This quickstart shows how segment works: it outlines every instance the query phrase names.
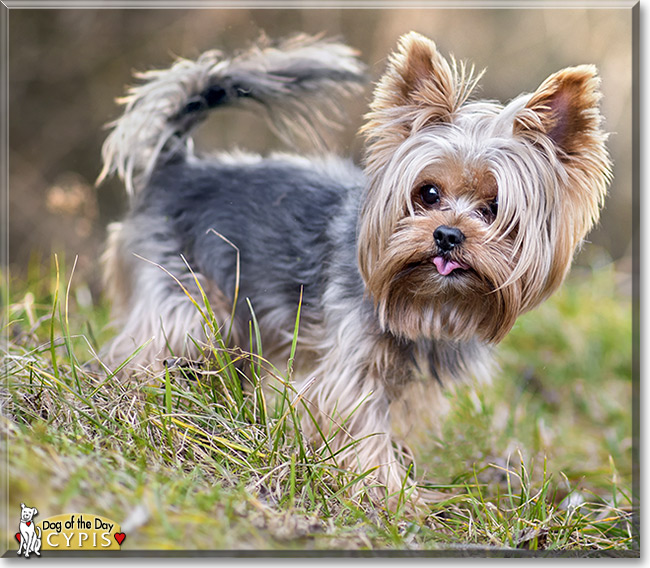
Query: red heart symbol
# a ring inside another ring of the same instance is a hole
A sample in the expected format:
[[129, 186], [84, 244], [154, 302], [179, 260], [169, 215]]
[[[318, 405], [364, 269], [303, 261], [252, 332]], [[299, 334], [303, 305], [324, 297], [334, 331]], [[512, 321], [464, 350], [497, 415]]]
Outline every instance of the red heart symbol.
[[15, 537], [19, 543], [21, 540], [21, 534], [16, 532]]
[[115, 533], [114, 537], [120, 546], [124, 540], [126, 536], [126, 534], [124, 533]]
[[25, 523], [27, 524], [25, 525], [30, 526], [31, 525], [31, 521], [29, 521]]

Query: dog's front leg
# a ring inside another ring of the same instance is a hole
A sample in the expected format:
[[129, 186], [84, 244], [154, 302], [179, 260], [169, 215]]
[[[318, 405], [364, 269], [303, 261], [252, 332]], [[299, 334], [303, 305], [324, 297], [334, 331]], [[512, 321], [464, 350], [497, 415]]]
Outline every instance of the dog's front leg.
[[[385, 344], [385, 339], [376, 337], [352, 343], [338, 342], [329, 346], [328, 352], [312, 377], [299, 385], [300, 394], [306, 406], [302, 422], [304, 432], [315, 446], [328, 449], [333, 462], [339, 466], [361, 476], [358, 484], [353, 484], [355, 491], [365, 486], [373, 500], [387, 503], [392, 509], [399, 500], [409, 496], [414, 497], [414, 487], [408, 476], [407, 468], [396, 453], [391, 432], [389, 385], [386, 374], [395, 369], [394, 355], [395, 351]], [[409, 372], [403, 366], [403, 372]]]
[[25, 557], [28, 558], [33, 548], [33, 541], [34, 533], [30, 533], [25, 540]]

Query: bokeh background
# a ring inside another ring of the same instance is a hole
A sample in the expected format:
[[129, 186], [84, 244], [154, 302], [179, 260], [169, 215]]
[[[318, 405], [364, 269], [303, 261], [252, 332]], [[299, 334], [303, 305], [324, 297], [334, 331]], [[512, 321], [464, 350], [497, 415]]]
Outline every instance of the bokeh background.
[[[434, 39], [444, 54], [450, 53], [488, 70], [482, 82], [481, 96], [505, 101], [524, 91], [533, 91], [549, 74], [564, 67], [584, 63], [596, 63], [602, 78], [602, 109], [611, 138], [609, 146], [614, 162], [614, 180], [599, 227], [588, 237], [592, 244], [579, 255], [578, 264], [587, 265], [615, 260], [621, 271], [630, 270], [632, 227], [632, 9], [444, 9], [426, 9], [234, 9], [185, 10], [155, 9], [11, 10], [9, 15], [10, 183], [10, 263], [13, 274], [23, 273], [30, 262], [50, 262], [52, 251], [64, 255], [68, 261], [78, 254], [77, 276], [88, 280], [93, 296], [100, 294], [98, 263], [107, 223], [122, 216], [126, 207], [125, 193], [117, 180], [109, 180], [96, 189], [94, 183], [101, 168], [101, 146], [106, 133], [103, 126], [120, 113], [113, 99], [122, 95], [134, 71], [168, 66], [175, 56], [194, 57], [206, 49], [217, 48], [229, 51], [246, 47], [263, 33], [276, 38], [302, 31], [337, 36], [360, 51], [374, 82], [378, 79], [399, 36], [413, 29]], [[258, 118], [237, 110], [217, 113], [197, 133], [199, 149], [242, 147], [258, 151], [283, 148], [281, 144]], [[340, 150], [360, 160], [361, 146], [356, 134], [373, 88], [369, 85], [365, 96], [349, 104], [349, 125], [340, 134]]]

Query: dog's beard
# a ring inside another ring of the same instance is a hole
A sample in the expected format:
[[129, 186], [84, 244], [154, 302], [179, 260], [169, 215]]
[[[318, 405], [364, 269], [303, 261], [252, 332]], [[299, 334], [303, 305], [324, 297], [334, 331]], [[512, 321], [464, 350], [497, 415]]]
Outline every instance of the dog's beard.
[[391, 238], [367, 285], [376, 302], [382, 326], [396, 335], [413, 340], [424, 337], [462, 341], [476, 338], [489, 342], [498, 342], [507, 334], [524, 308], [524, 279], [511, 280], [513, 268], [518, 261], [513, 251], [511, 238], [487, 238], [487, 232], [469, 223], [462, 227], [467, 238], [461, 247], [446, 254], [440, 253], [433, 240], [432, 219], [426, 215], [404, 218]]

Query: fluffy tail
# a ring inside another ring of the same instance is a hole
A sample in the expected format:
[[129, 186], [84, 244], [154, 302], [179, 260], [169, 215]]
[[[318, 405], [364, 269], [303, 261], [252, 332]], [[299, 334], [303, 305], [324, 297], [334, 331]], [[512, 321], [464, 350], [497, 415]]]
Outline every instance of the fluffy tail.
[[215, 107], [254, 104], [263, 109], [278, 134], [291, 141], [301, 138], [319, 147], [325, 142], [317, 127], [323, 124], [331, 126], [342, 120], [340, 98], [361, 93], [365, 79], [365, 66], [357, 59], [355, 50], [342, 44], [300, 34], [273, 46], [266, 39], [250, 50], [226, 60], [219, 51], [206, 51], [196, 61], [180, 59], [170, 69], [149, 71], [135, 75], [145, 83], [131, 88], [126, 96], [117, 101], [126, 107], [123, 115], [110, 125], [112, 129], [102, 148], [103, 168], [97, 183], [117, 172], [131, 194], [146, 183], [158, 160], [168, 156], [189, 152], [191, 147], [190, 131]]

